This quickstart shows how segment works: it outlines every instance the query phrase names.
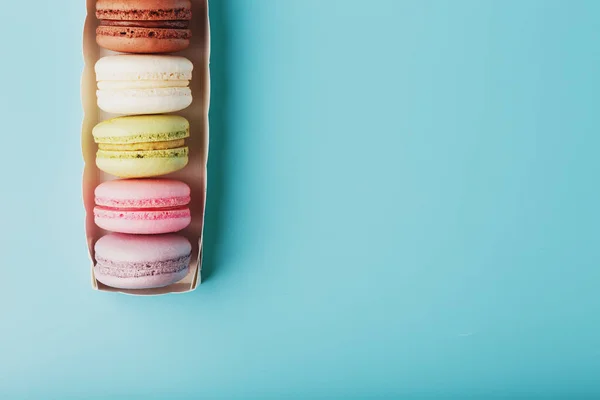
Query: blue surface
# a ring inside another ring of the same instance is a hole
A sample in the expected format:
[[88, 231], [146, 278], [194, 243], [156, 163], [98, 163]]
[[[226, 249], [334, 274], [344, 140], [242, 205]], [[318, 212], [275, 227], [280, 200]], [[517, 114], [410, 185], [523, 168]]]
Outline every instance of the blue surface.
[[576, 1], [228, 0], [213, 1], [213, 104], [205, 283], [194, 294], [153, 298], [137, 298], [93, 292], [90, 287], [81, 195], [80, 106], [81, 43], [84, 9], [82, 0], [66, 0], [59, 6], [39, 0], [24, 26], [18, 1], [3, 5], [1, 74], [0, 111], [2, 130], [4, 184], [0, 200], [0, 399], [163, 398], [214, 398], [414, 396], [460, 398], [467, 396], [600, 397], [600, 262], [599, 116], [600, 92], [599, 1]]

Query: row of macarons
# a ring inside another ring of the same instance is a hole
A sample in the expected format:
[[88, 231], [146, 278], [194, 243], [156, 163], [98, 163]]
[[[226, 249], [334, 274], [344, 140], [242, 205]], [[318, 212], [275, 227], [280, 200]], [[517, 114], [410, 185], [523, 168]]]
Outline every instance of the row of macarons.
[[91, 131], [97, 144], [96, 163], [99, 169], [120, 179], [104, 182], [95, 189], [94, 221], [97, 226], [110, 232], [96, 242], [94, 274], [97, 280], [109, 286], [121, 289], [150, 289], [169, 285], [182, 279], [188, 274], [192, 247], [185, 237], [174, 233], [186, 228], [191, 223], [190, 200], [190, 187], [184, 182], [159, 177], [184, 168], [188, 162], [188, 149], [184, 140], [190, 136], [190, 124], [185, 118], [175, 115], [163, 115], [185, 109], [193, 102], [189, 84], [192, 76], [193, 64], [184, 57], [154, 54], [174, 52], [185, 49], [189, 44], [190, 36], [191, 5], [189, 0], [97, 0], [96, 14], [100, 22], [96, 32], [98, 45], [107, 49], [124, 53], [145, 53], [141, 54], [124, 54], [102, 57], [95, 65], [98, 107], [106, 113], [124, 115], [101, 122]]

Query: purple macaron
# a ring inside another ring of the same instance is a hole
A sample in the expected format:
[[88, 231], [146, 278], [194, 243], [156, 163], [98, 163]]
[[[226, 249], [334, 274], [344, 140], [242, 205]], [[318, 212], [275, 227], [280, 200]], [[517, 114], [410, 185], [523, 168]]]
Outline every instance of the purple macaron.
[[107, 235], [98, 240], [95, 245], [95, 252], [96, 264], [94, 268], [94, 273], [97, 280], [106, 285], [120, 289], [149, 289], [167, 286], [183, 279], [188, 273], [192, 250], [190, 242], [182, 236], [174, 234], [154, 235], [132, 235], [116, 233]]

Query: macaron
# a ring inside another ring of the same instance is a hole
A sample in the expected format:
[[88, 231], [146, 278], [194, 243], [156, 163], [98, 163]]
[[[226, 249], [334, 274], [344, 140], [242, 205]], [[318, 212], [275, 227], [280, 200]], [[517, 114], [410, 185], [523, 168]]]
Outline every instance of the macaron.
[[190, 189], [188, 185], [180, 181], [167, 179], [133, 179], [129, 180], [117, 180], [104, 182], [95, 189], [95, 205], [94, 212], [95, 222], [98, 227], [114, 232], [134, 234], [159, 234], [177, 232], [187, 227], [191, 221], [191, 214], [188, 205], [190, 201]]
[[183, 50], [189, 46], [191, 35], [189, 26], [192, 15], [190, 0], [97, 0], [96, 7], [96, 16], [99, 20], [99, 25], [96, 31], [96, 40], [99, 46], [118, 52], [135, 53], [165, 53]]
[[118, 289], [148, 289], [162, 287], [178, 282], [188, 274], [192, 247], [186, 238], [176, 234], [154, 235], [131, 235], [116, 233], [101, 237], [95, 244], [95, 258], [94, 275], [99, 282]]
[[100, 58], [95, 65], [95, 69], [98, 88], [97, 93], [97, 103], [99, 108], [109, 113], [127, 115], [155, 114], [175, 112], [187, 108], [192, 102], [192, 94], [188, 84], [192, 77], [193, 63], [186, 58], [177, 56], [137, 55], [117, 55]]
[[185, 144], [185, 138], [189, 137], [189, 122], [181, 116], [169, 115], [144, 115], [113, 118], [100, 123], [93, 128], [92, 133], [95, 141], [98, 145], [98, 150], [96, 156], [96, 164], [100, 170], [121, 178], [137, 178], [154, 177], [167, 174], [184, 168], [188, 162], [188, 148]]

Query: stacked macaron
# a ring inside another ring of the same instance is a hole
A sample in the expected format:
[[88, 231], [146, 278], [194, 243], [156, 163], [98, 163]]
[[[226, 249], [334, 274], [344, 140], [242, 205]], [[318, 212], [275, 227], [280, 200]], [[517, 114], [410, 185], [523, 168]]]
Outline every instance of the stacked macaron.
[[191, 34], [189, 27], [192, 16], [190, 0], [97, 0], [96, 13], [99, 23], [96, 33], [97, 44], [108, 50], [124, 54], [109, 55], [102, 58], [95, 65], [98, 107], [111, 117], [95, 126], [92, 133], [97, 146], [96, 163], [98, 168], [116, 178], [100, 184], [95, 191], [94, 219], [97, 226], [109, 232], [96, 242], [94, 272], [97, 280], [111, 287], [122, 289], [148, 289], [166, 286], [178, 282], [188, 274], [192, 248], [190, 242], [184, 237], [175, 233], [186, 228], [191, 223], [190, 202], [190, 188], [186, 183], [161, 176], [183, 169], [188, 163], [189, 150], [185, 141], [190, 135], [190, 124], [184, 117], [171, 114], [187, 108], [193, 101], [189, 83], [192, 78], [193, 64], [184, 57], [162, 54], [180, 51], [189, 46]]

